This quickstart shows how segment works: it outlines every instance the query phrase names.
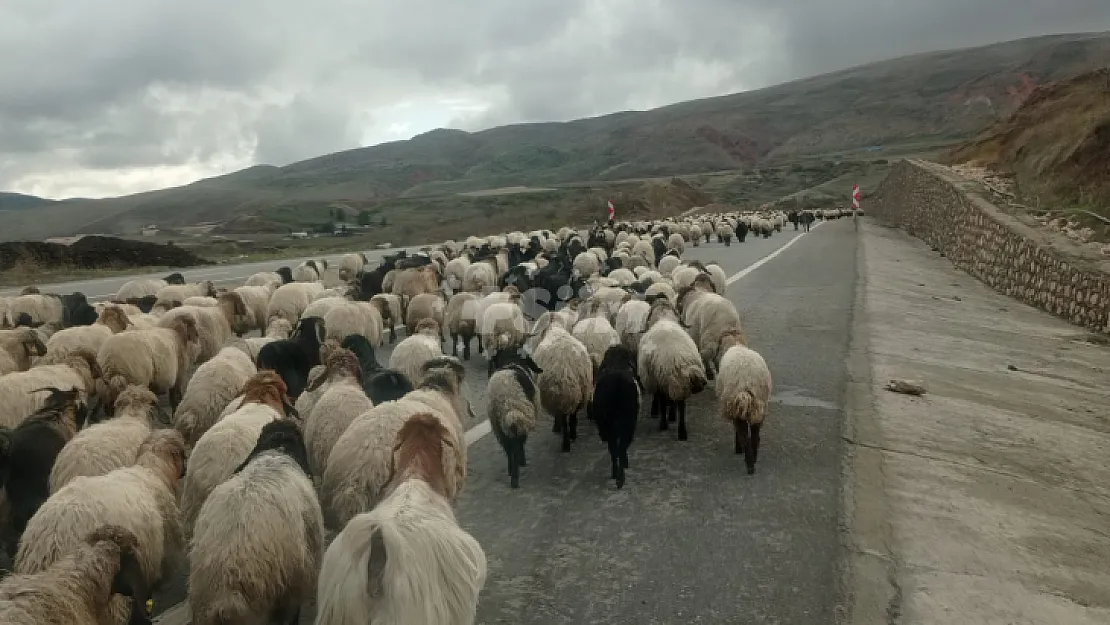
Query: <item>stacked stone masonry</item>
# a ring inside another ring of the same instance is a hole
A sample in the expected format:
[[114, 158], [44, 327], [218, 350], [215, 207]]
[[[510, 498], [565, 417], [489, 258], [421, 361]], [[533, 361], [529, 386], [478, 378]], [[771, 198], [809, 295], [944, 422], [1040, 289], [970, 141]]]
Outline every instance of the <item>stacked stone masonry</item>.
[[905, 160], [898, 164], [870, 198], [865, 207], [867, 214], [889, 225], [900, 227], [942, 253], [958, 267], [986, 283], [996, 290], [1065, 319], [1074, 324], [1099, 332], [1110, 333], [1110, 274], [1095, 266], [1097, 261], [1067, 255], [1040, 243], [1031, 228], [1001, 211], [975, 192], [957, 187], [950, 179], [926, 163]]

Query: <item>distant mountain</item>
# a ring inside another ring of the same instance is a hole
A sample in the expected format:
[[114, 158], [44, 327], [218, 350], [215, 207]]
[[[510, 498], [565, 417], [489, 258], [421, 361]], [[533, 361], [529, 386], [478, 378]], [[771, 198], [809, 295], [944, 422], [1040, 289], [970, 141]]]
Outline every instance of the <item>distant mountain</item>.
[[[33, 212], [56, 214], [57, 219], [6, 218], [0, 239], [73, 233], [130, 231], [152, 222], [164, 227], [250, 215], [293, 225], [324, 221], [336, 202], [355, 210], [387, 207], [403, 199], [404, 210], [415, 210], [410, 199], [509, 186], [550, 186], [574, 182], [601, 185], [617, 180], [730, 170], [794, 161], [799, 158], [867, 148], [949, 143], [964, 139], [1015, 110], [1035, 87], [1110, 65], [1110, 33], [1038, 37], [968, 49], [941, 51], [884, 61], [749, 92], [686, 102], [643, 112], [624, 112], [561, 123], [515, 124], [474, 133], [438, 129], [407, 140], [326, 155], [282, 167], [260, 166], [176, 188], [111, 199], [75, 201]], [[426, 215], [440, 225], [455, 219], [449, 211]]]
[[12, 211], [23, 210], [40, 207], [57, 203], [53, 200], [24, 194], [0, 192], [0, 211]]

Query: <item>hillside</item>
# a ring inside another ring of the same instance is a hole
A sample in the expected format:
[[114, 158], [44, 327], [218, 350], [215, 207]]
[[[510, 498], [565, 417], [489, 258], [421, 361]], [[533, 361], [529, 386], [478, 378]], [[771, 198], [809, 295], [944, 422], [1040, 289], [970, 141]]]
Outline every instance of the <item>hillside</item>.
[[1038, 89], [1010, 116], [994, 124], [970, 141], [954, 149], [945, 160], [951, 163], [966, 163], [1012, 176], [1015, 194], [1033, 208], [1060, 208], [1083, 207], [1110, 216], [1110, 126], [1110, 67], [1085, 74]]
[[569, 183], [589, 184], [600, 195], [618, 181], [722, 171], [746, 171], [821, 155], [869, 158], [851, 151], [882, 145], [884, 154], [952, 142], [967, 137], [1015, 109], [1034, 87], [1110, 64], [1110, 33], [1040, 37], [969, 49], [928, 53], [881, 62], [749, 92], [681, 103], [644, 112], [625, 112], [562, 123], [517, 124], [474, 133], [438, 129], [408, 140], [321, 156], [284, 167], [260, 166], [182, 187], [111, 199], [68, 201], [31, 212], [7, 213], [0, 240], [82, 232], [133, 232], [148, 223], [170, 226], [228, 219], [238, 215], [266, 216], [291, 227], [316, 223], [338, 203], [354, 211], [412, 206], [437, 207], [437, 223], [458, 222], [452, 204], [458, 193], [512, 186], [560, 187]]
[[39, 207], [55, 203], [52, 200], [24, 194], [0, 192], [0, 211], [15, 211]]

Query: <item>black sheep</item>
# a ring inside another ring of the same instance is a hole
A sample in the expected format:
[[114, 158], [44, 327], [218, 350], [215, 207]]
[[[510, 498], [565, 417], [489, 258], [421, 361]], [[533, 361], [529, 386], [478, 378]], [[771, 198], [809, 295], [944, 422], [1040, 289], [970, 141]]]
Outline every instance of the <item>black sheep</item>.
[[87, 417], [87, 408], [78, 389], [61, 390], [51, 387], [32, 392], [46, 391], [50, 393], [41, 409], [24, 420], [15, 429], [0, 428], [0, 470], [7, 493], [10, 510], [5, 541], [9, 556], [13, 557], [20, 538], [30, 519], [49, 495], [49, 477], [58, 454], [64, 446], [84, 424]]
[[627, 451], [634, 438], [639, 412], [642, 392], [635, 367], [636, 358], [630, 349], [615, 344], [607, 350], [599, 367], [593, 397], [593, 402], [587, 405], [587, 414], [595, 421], [601, 441], [607, 443], [611, 459], [611, 477], [616, 480], [616, 488], [622, 488], [625, 482], [625, 469], [629, 467]]
[[183, 285], [186, 283], [183, 275], [179, 272], [175, 272], [170, 274], [162, 279], [168, 284], [175, 285]]
[[350, 351], [355, 355], [359, 362], [362, 375], [362, 385], [364, 392], [375, 405], [388, 401], [395, 401], [414, 389], [410, 380], [402, 373], [392, 369], [384, 368], [377, 362], [373, 347], [366, 338], [361, 335], [355, 334], [342, 339], [341, 347]]
[[320, 364], [320, 349], [325, 339], [325, 330], [323, 320], [317, 317], [307, 317], [299, 320], [290, 337], [268, 343], [259, 350], [257, 365], [259, 369], [269, 369], [275, 371], [284, 381], [288, 390], [288, 396], [295, 399], [304, 391], [311, 368]]

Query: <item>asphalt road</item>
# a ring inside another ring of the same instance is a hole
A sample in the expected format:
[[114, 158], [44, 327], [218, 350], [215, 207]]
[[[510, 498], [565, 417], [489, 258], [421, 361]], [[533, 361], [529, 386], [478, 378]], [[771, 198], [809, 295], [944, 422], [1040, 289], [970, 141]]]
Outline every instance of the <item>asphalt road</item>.
[[[617, 491], [609, 476], [609, 458], [592, 425], [583, 418], [578, 441], [570, 454], [563, 454], [544, 417], [529, 445], [529, 466], [523, 469], [520, 490], [510, 490], [503, 454], [485, 423], [471, 422], [468, 482], [458, 504], [459, 521], [484, 546], [490, 574], [480, 601], [477, 624], [758, 624], [823, 625], [834, 622], [838, 598], [841, 429], [849, 328], [856, 277], [856, 241], [850, 220], [830, 222], [799, 238], [793, 230], [727, 247], [716, 243], [688, 248], [685, 257], [719, 262], [733, 280], [727, 293], [741, 313], [752, 346], [766, 358], [775, 380], [775, 393], [764, 434], [757, 474], [747, 477], [741, 456], [733, 454], [731, 426], [718, 419], [712, 386], [689, 402], [689, 441], [677, 442], [674, 429], [659, 433], [655, 420], [643, 419], [629, 455], [628, 483]], [[156, 597], [156, 612], [170, 609], [162, 623], [187, 623], [187, 613], [174, 605], [187, 597], [184, 573]], [[468, 366], [468, 384], [476, 414], [484, 416], [485, 358], [475, 355]], [[313, 606], [305, 606], [301, 623], [312, 624]], [[386, 363], [390, 350], [383, 346], [378, 359]]]
[[[219, 286], [239, 286], [248, 277], [258, 272], [271, 271], [286, 265], [292, 267], [308, 259], [325, 259], [330, 263], [338, 261], [344, 254], [316, 256], [242, 264], [214, 265], [178, 270], [189, 282], [209, 280]], [[113, 297], [122, 285], [129, 281], [139, 278], [163, 278], [172, 271], [165, 271], [160, 273], [124, 275], [102, 278], [37, 285], [43, 292], [64, 293], [83, 292], [89, 300], [95, 302]], [[385, 255], [404, 249], [414, 253], [419, 247], [368, 250], [364, 252], [371, 263], [375, 263]], [[0, 289], [0, 297], [18, 295], [20, 291], [19, 287]]]

